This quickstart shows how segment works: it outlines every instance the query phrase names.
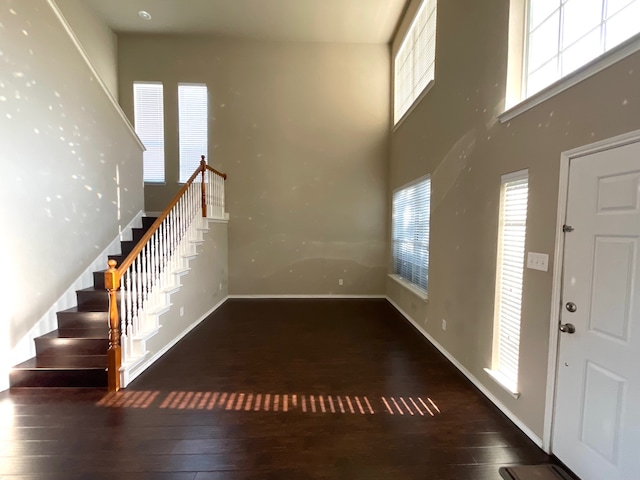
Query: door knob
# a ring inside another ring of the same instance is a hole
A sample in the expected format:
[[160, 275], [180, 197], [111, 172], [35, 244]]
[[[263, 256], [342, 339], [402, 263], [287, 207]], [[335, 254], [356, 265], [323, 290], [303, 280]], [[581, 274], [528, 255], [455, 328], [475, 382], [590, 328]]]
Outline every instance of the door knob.
[[571, 302], [567, 302], [565, 306], [567, 311], [573, 313], [577, 311], [577, 307], [575, 303]]
[[570, 323], [565, 323], [567, 324], [561, 324], [559, 328], [560, 331], [564, 333], [572, 334], [575, 333], [576, 329], [574, 325]]

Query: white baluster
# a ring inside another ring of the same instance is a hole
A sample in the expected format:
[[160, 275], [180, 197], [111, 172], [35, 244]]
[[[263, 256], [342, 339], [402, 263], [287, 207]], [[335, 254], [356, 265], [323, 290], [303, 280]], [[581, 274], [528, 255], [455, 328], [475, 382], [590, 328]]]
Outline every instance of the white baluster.
[[136, 259], [137, 292], [136, 303], [136, 309], [135, 307], [136, 314], [134, 318], [133, 329], [133, 334], [138, 334], [140, 330], [139, 328], [140, 322], [140, 316], [142, 315], [143, 301], [143, 280], [142, 251]]

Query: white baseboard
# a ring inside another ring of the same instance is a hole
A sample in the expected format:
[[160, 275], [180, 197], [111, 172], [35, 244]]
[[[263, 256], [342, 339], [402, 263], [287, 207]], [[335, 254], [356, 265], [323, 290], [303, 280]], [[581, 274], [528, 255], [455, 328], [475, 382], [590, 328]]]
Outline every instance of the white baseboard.
[[430, 335], [408, 314], [402, 309], [392, 300], [388, 296], [385, 297], [390, 304], [413, 325], [420, 334], [421, 334], [435, 347], [486, 397], [506, 416], [535, 443], [538, 447], [543, 448], [543, 444], [542, 439], [538, 436], [502, 403], [473, 375]]
[[93, 272], [106, 269], [108, 256], [119, 253], [120, 241], [126, 238], [131, 238], [131, 229], [141, 224], [142, 210], [134, 218], [92, 262], [66, 290], [41, 318], [17, 344], [12, 350], [10, 356], [11, 365], [15, 365], [35, 356], [35, 338], [57, 329], [57, 312], [70, 308], [77, 305], [76, 291], [93, 286]]
[[335, 294], [247, 294], [243, 295], [228, 295], [228, 299], [386, 299], [385, 295]]
[[168, 343], [160, 350], [143, 362], [138, 365], [131, 371], [127, 372], [126, 379], [126, 384], [123, 382], [123, 389], [127, 386], [148, 368], [172, 348], [189, 333], [210, 315], [223, 305], [229, 297], [225, 297], [199, 318]]

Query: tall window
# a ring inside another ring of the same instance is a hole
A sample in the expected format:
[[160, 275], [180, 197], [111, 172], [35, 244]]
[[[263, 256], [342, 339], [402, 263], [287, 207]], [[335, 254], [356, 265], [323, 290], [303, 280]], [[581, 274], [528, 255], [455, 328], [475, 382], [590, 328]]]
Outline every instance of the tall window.
[[528, 192], [528, 171], [522, 171], [502, 176], [501, 192], [496, 295], [496, 311], [494, 335], [494, 345], [492, 375], [513, 393], [517, 392], [519, 357], [521, 309], [523, 279], [527, 212]]
[[163, 88], [162, 83], [152, 83], [134, 82], [134, 118], [135, 130], [146, 149], [143, 155], [143, 173], [144, 181], [148, 183], [161, 183], [165, 181], [164, 127]]
[[208, 156], [208, 97], [206, 85], [198, 84], [179, 84], [178, 89], [179, 127], [179, 143], [180, 169], [179, 182], [184, 183], [189, 179], [200, 163], [201, 155]]
[[428, 288], [429, 244], [430, 214], [430, 177], [426, 177], [400, 189], [393, 194], [392, 233], [393, 273], [411, 283], [420, 290], [426, 293]]
[[435, 70], [436, 22], [436, 14], [437, 0], [424, 0], [404, 38], [395, 58], [394, 65], [394, 124], [400, 120], [434, 78]]
[[575, 70], [634, 35], [640, 32], [640, 0], [528, 0], [525, 63], [525, 83], [524, 96], [528, 97]]

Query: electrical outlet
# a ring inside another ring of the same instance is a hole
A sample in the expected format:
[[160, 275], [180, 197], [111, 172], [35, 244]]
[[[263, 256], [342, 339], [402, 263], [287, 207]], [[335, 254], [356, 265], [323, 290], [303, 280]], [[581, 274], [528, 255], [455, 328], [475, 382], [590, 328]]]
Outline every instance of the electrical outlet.
[[442, 330], [446, 331], [447, 327], [447, 323], [446, 319], [442, 319]]
[[344, 282], [342, 278], [338, 280], [338, 285], [343, 286], [344, 284]]
[[180, 312], [179, 310], [180, 316], [181, 317], [185, 316], [184, 315], [184, 307], [180, 307]]

